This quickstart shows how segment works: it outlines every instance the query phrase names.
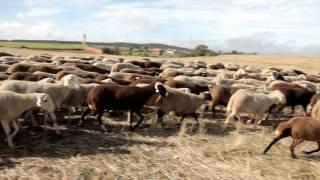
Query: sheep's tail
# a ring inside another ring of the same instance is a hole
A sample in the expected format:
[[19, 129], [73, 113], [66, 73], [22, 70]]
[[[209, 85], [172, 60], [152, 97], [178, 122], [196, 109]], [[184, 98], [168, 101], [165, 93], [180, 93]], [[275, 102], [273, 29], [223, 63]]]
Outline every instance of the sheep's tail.
[[283, 122], [279, 124], [275, 132], [275, 135], [278, 136], [283, 135], [284, 132], [290, 130], [291, 130], [292, 127], [290, 122], [288, 120], [287, 122]]
[[229, 113], [233, 110], [232, 109], [234, 102], [234, 96], [231, 96], [231, 97], [228, 103], [226, 113]]

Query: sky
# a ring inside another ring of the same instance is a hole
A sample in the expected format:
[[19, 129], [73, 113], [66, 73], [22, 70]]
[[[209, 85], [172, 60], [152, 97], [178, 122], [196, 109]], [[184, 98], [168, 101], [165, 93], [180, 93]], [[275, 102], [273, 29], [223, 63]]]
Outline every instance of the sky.
[[147, 43], [161, 43], [191, 48], [199, 44], [207, 44], [210, 49], [226, 51], [236, 50], [246, 52], [256, 52], [262, 54], [316, 55], [320, 55], [320, 0], [188, 0], [49, 0], [17, 0], [13, 1], [1, 0], [0, 21], [0, 39], [6, 39], [69, 40], [82, 41], [82, 33], [86, 33], [88, 41], [99, 42], [124, 42]]

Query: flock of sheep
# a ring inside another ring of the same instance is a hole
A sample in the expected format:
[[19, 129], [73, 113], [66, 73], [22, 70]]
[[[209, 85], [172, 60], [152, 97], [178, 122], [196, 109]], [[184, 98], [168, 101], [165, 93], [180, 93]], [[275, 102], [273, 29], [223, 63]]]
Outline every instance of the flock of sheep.
[[[130, 124], [130, 131], [136, 128], [144, 121], [144, 115], [141, 110], [145, 107], [151, 107], [157, 115], [157, 122], [164, 126], [163, 116], [173, 111], [176, 116], [181, 116], [181, 122], [187, 115], [192, 115], [198, 123], [199, 114], [210, 110], [214, 115], [217, 106], [226, 106], [226, 125], [236, 119], [243, 122], [243, 112], [251, 117], [253, 123], [260, 124], [274, 112], [281, 113], [284, 107], [291, 107], [293, 113], [296, 106], [301, 105], [305, 112], [304, 117], [295, 117], [286, 122], [280, 123], [276, 131], [276, 137], [263, 152], [266, 153], [274, 143], [285, 137], [291, 136], [293, 140], [290, 150], [295, 159], [294, 148], [305, 140], [317, 142], [319, 146], [317, 150], [305, 152], [309, 154], [320, 150], [320, 95], [316, 93], [320, 88], [320, 75], [309, 75], [299, 70], [271, 68], [259, 69], [249, 66], [242, 66], [235, 64], [224, 64], [220, 63], [209, 65], [202, 61], [183, 63], [179, 61], [153, 60], [146, 59], [138, 60], [113, 59], [101, 57], [61, 57], [46, 55], [28, 57], [14, 56], [0, 56], [0, 121], [6, 135], [9, 147], [14, 148], [13, 138], [18, 133], [20, 125], [19, 119], [31, 120], [33, 126], [38, 126], [39, 122], [34, 117], [35, 113], [43, 115], [45, 129], [50, 118], [57, 134], [60, 134], [56, 113], [64, 109], [68, 110], [68, 117], [81, 110], [80, 126], [91, 111], [95, 113], [102, 129], [107, 130], [102, 120], [103, 112], [117, 111], [128, 112], [128, 117]], [[135, 113], [140, 119], [136, 124], [133, 123]]]

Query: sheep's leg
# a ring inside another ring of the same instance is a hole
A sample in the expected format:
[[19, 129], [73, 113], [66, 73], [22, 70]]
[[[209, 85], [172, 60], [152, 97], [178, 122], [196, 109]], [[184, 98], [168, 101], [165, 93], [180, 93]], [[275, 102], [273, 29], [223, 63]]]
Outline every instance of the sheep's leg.
[[303, 105], [304, 112], [304, 116], [307, 116], [307, 105]]
[[268, 146], [264, 149], [263, 154], [266, 154], [273, 145], [280, 140], [284, 138], [289, 136], [290, 135], [286, 133], [282, 133], [282, 134], [273, 139]]
[[234, 120], [234, 117], [237, 115], [235, 114], [237, 113], [233, 112], [226, 118], [225, 125], [226, 125], [232, 120]]
[[164, 112], [160, 110], [158, 110], [157, 113], [157, 123], [160, 123], [163, 128], [164, 125], [163, 119], [164, 113]]
[[19, 131], [19, 127], [15, 119], [13, 122], [12, 120], [12, 124], [14, 128], [14, 132], [10, 135], [12, 140], [18, 132]]
[[82, 125], [84, 120], [85, 120], [85, 118], [91, 111], [91, 109], [90, 108], [86, 108], [83, 112], [82, 110], [82, 114], [80, 120], [78, 124], [80, 127]]
[[102, 109], [102, 111], [98, 111], [97, 114], [97, 119], [101, 128], [103, 131], [107, 131], [107, 129], [103, 123], [102, 121], [102, 117], [104, 112]]
[[192, 114], [197, 124], [199, 124], [198, 117], [196, 113], [194, 111]]
[[292, 110], [291, 115], [294, 115], [295, 110], [295, 106], [294, 105], [292, 106], [291, 107]]
[[298, 145], [302, 143], [304, 141], [301, 139], [293, 139], [293, 141], [291, 145], [290, 146], [290, 150], [292, 158], [297, 159], [297, 157], [294, 152], [294, 148]]
[[58, 128], [58, 125], [56, 116], [52, 111], [51, 113], [50, 111], [49, 116], [52, 120], [53, 122], [53, 128], [55, 129], [56, 133], [56, 134], [60, 134], [60, 132]]
[[310, 151], [303, 151], [303, 153], [307, 154], [311, 154], [317, 152], [319, 152], [320, 150], [320, 141], [318, 141], [317, 144], [318, 144], [318, 148], [314, 150]]
[[265, 119], [266, 120], [268, 120], [270, 115], [272, 111], [276, 106], [277, 105], [273, 105], [269, 108], [268, 113]]
[[183, 121], [186, 115], [184, 113], [181, 118], [179, 123], [181, 124]]
[[30, 110], [26, 112], [26, 116], [29, 117], [30, 117], [31, 121], [33, 127], [38, 127], [39, 125], [39, 124], [35, 119], [33, 115], [33, 111], [31, 110]]
[[130, 130], [134, 129], [133, 128], [133, 112], [131, 111], [129, 111], [129, 124], [130, 122], [129, 127], [130, 125]]
[[12, 139], [10, 135], [10, 131], [9, 120], [5, 120], [1, 121], [1, 124], [3, 128], [7, 138], [8, 145], [10, 148], [14, 148], [14, 143], [13, 145]]
[[132, 131], [140, 125], [144, 118], [144, 116], [138, 111], [136, 112], [135, 112], [140, 118], [140, 119], [137, 124], [132, 127], [131, 125], [130, 128]]

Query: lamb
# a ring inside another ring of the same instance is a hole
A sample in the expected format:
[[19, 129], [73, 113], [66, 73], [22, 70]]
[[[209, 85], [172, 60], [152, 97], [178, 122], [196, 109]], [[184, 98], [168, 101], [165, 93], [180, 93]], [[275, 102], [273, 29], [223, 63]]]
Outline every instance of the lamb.
[[[35, 107], [38, 107], [42, 109], [51, 112], [55, 110], [55, 106], [51, 99], [49, 95], [44, 93], [37, 93], [21, 94], [13, 92], [7, 91], [0, 91], [0, 118], [1, 124], [3, 128], [7, 138], [8, 145], [10, 148], [14, 148], [13, 140], [14, 136], [18, 133], [19, 127], [16, 122], [18, 118], [22, 113]], [[11, 134], [10, 126], [13, 126], [14, 130]], [[51, 118], [55, 119], [55, 115]]]
[[225, 67], [222, 63], [218, 63], [216, 64], [208, 65], [208, 68], [212, 70], [225, 69]]
[[[130, 114], [130, 130], [134, 130], [142, 122], [144, 118], [140, 111], [143, 107], [147, 100], [154, 94], [158, 93], [162, 96], [166, 96], [166, 89], [161, 83], [155, 82], [147, 86], [143, 87], [130, 86], [112, 85], [100, 85], [91, 89], [88, 95], [87, 100], [89, 107], [82, 115], [81, 120], [83, 120], [86, 115], [92, 110], [97, 113], [97, 119], [99, 122], [102, 129], [107, 130], [102, 122], [101, 118], [104, 112], [104, 109], [109, 110], [129, 110]], [[140, 118], [137, 124], [133, 126], [133, 121], [132, 117], [133, 113], [137, 114]]]
[[227, 113], [230, 113], [228, 117], [226, 119], [225, 124], [227, 124], [232, 120], [233, 120], [235, 116], [239, 115], [241, 113], [246, 113], [254, 115], [254, 119], [260, 124], [262, 120], [264, 114], [272, 105], [277, 104], [285, 104], [286, 102], [285, 96], [279, 91], [278, 90], [274, 91], [273, 91], [267, 95], [260, 93], [256, 93], [252, 91], [241, 89], [240, 89], [232, 95], [229, 101], [227, 108]]
[[166, 92], [167, 90], [167, 95], [164, 97], [160, 97], [159, 99], [159, 95], [155, 95], [151, 97], [145, 105], [148, 106], [156, 106], [158, 110], [157, 112], [158, 116], [158, 122], [161, 122], [163, 125], [162, 118], [164, 114], [172, 111], [176, 113], [177, 115], [181, 115], [182, 117], [180, 121], [181, 122], [182, 122], [186, 115], [193, 115], [193, 116], [198, 124], [198, 115], [197, 117], [196, 112], [199, 108], [199, 107], [205, 103], [205, 96], [202, 92], [199, 96], [194, 94], [184, 92], [181, 90], [176, 89], [165, 86]]
[[294, 117], [287, 121], [279, 124], [275, 132], [276, 136], [266, 148], [264, 149], [263, 154], [266, 154], [273, 145], [280, 140], [286, 137], [290, 136], [294, 139], [293, 140], [290, 146], [291, 157], [295, 159], [297, 158], [294, 151], [295, 147], [300, 144], [304, 141], [313, 141], [317, 142], [318, 146], [318, 148], [314, 150], [310, 151], [302, 151], [306, 154], [311, 154], [320, 151], [320, 121], [309, 117]]

